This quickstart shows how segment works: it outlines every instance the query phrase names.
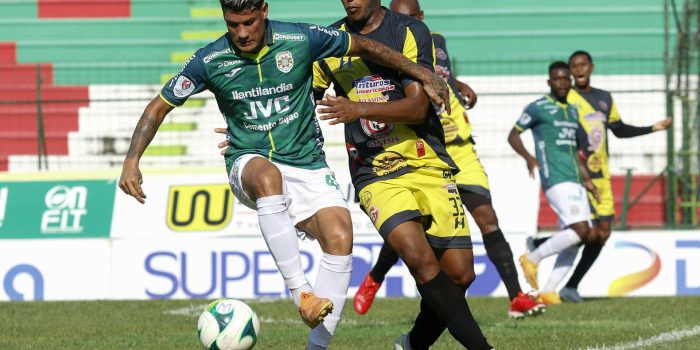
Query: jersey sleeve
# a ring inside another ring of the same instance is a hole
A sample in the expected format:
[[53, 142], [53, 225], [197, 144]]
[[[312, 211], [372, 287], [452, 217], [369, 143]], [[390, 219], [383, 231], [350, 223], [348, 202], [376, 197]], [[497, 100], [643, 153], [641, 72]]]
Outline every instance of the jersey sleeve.
[[534, 104], [530, 104], [525, 110], [514, 126], [518, 131], [522, 132], [534, 126], [538, 123], [539, 117], [539, 110]]
[[319, 60], [313, 63], [313, 89], [326, 89], [330, 86], [331, 80], [325, 72], [321, 69]]
[[[404, 29], [406, 31], [402, 54], [410, 60], [434, 72], [435, 59], [433, 42], [431, 34], [427, 26], [422, 21], [414, 21]], [[403, 75], [402, 84], [405, 87], [416, 81]]]
[[447, 48], [446, 40], [441, 34], [437, 33], [433, 33], [432, 36], [435, 48], [435, 56], [436, 64], [440, 65], [447, 69], [447, 71], [452, 72], [451, 62]]
[[303, 24], [299, 24], [307, 36], [309, 48], [311, 55], [311, 59], [314, 61], [328, 57], [341, 57], [347, 55], [351, 46], [351, 37], [349, 33], [342, 30], [317, 25]]
[[619, 122], [621, 122], [621, 118], [617, 109], [617, 108], [616, 104], [614, 100], [612, 100], [610, 113], [608, 119], [608, 123], [611, 124]]
[[165, 102], [174, 107], [181, 106], [191, 96], [207, 89], [208, 79], [201, 56], [201, 48], [187, 61], [179, 73], [169, 80], [167, 84], [161, 90], [160, 96]]

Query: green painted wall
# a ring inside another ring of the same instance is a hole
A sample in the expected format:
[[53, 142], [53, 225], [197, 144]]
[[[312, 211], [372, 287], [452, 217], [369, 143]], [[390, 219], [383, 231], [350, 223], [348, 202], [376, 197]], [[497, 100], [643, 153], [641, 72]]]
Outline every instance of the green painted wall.
[[[504, 75], [541, 74], [552, 59], [565, 59], [576, 49], [587, 49], [596, 59], [598, 73], [636, 73], [663, 74], [663, 0], [592, 0], [588, 1], [512, 0], [422, 0], [427, 23], [434, 30], [446, 36], [457, 73], [473, 75]], [[110, 83], [114, 82], [159, 83], [161, 74], [176, 71], [170, 55], [177, 52], [191, 52], [205, 44], [207, 40], [184, 41], [183, 32], [224, 32], [217, 0], [132, 0], [132, 18], [92, 20], [36, 20], [36, 2], [13, 0], [0, 2], [0, 41], [16, 41], [18, 45], [18, 61], [23, 62], [56, 62], [56, 83]], [[330, 24], [344, 15], [340, 0], [269, 0], [271, 19]], [[82, 72], [67, 62], [85, 65]], [[130, 65], [130, 70], [119, 73], [125, 63]]]

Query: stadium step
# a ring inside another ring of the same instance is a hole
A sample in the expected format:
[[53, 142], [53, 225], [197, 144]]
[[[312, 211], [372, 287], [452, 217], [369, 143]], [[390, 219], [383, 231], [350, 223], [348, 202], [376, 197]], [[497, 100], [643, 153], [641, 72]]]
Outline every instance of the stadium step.
[[[37, 84], [38, 72], [41, 76], [41, 83], [45, 85], [49, 85], [53, 84], [53, 69], [50, 64], [5, 64], [0, 61], [0, 76], [2, 76], [2, 80], [0, 84], [4, 85], [13, 84], [21, 84], [26, 85]], [[37, 69], [37, 65], [41, 68]]]
[[[9, 132], [2, 130], [0, 133], [0, 140], [3, 140], [0, 149], [0, 155], [36, 155], [38, 151], [38, 141], [37, 131]], [[44, 134], [46, 145], [47, 154], [68, 155], [68, 135], [64, 132], [48, 132]]]
[[[41, 93], [41, 100], [46, 103], [56, 104], [65, 103], [68, 105], [87, 106], [89, 97], [87, 86], [42, 86], [40, 91]], [[17, 103], [24, 102], [35, 102], [38, 96], [37, 94], [38, 90], [35, 85], [16, 85], [12, 86], [4, 85], [0, 85], [0, 101], [13, 102]]]
[[38, 18], [90, 18], [129, 17], [131, 13], [131, 0], [42, 0], [38, 0]]
[[16, 63], [16, 44], [13, 42], [0, 42], [0, 63]]
[[[0, 116], [0, 123], [4, 132], [13, 132], [36, 131], [38, 126], [37, 109], [35, 106], [16, 107], [10, 108], [4, 107]], [[53, 132], [65, 132], [78, 130], [78, 110], [74, 108], [51, 107], [42, 109], [42, 115], [44, 130], [49, 130]]]

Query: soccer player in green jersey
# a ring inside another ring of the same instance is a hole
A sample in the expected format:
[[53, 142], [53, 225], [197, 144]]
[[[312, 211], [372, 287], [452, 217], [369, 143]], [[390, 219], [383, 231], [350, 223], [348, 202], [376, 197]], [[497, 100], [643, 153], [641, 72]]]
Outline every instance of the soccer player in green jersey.
[[[421, 296], [421, 310], [411, 331], [397, 340], [395, 349], [428, 348], [446, 328], [457, 341], [468, 349], [492, 349], [472, 315], [464, 296], [466, 289], [474, 278], [472, 244], [454, 175], [458, 169], [447, 153], [440, 119], [420, 87], [420, 83], [401, 74], [394, 69], [378, 66], [360, 57], [349, 56], [319, 60], [314, 66], [314, 94], [320, 97], [332, 82], [336, 97], [329, 96], [319, 101], [320, 120], [330, 120], [330, 124], [344, 123], [345, 138], [353, 184], [362, 207], [382, 237], [403, 260], [414, 278]], [[429, 30], [424, 23], [381, 6], [380, 0], [342, 0], [347, 16], [330, 26], [384, 43], [432, 72], [434, 63], [433, 46]]]
[[591, 217], [601, 237], [600, 241], [585, 245], [580, 260], [571, 277], [565, 286], [560, 292], [561, 298], [566, 301], [577, 302], [583, 301], [577, 290], [581, 280], [596, 260], [611, 232], [611, 226], [615, 211], [608, 162], [608, 145], [607, 141], [608, 129], [618, 138], [629, 138], [648, 134], [653, 132], [665, 130], [671, 125], [672, 119], [668, 118], [661, 120], [650, 126], [642, 127], [631, 126], [622, 121], [617, 109], [617, 105], [608, 91], [595, 88], [590, 85], [590, 79], [594, 69], [593, 59], [587, 51], [576, 51], [569, 57], [569, 63], [574, 79], [574, 88], [570, 90], [567, 101], [577, 108], [581, 127], [579, 135], [579, 149], [585, 158], [585, 170], [600, 193], [600, 201], [593, 202]]
[[[450, 101], [452, 113], [442, 113], [440, 117], [444, 132], [447, 151], [460, 169], [456, 179], [461, 198], [483, 235], [483, 241], [487, 254], [499, 273], [507, 289], [510, 301], [508, 312], [509, 317], [517, 318], [540, 314], [544, 309], [544, 305], [533, 301], [521, 290], [511, 248], [499, 226], [495, 210], [492, 205], [488, 177], [477, 155], [471, 133], [472, 126], [467, 117], [467, 110], [476, 104], [476, 93], [466, 84], [461, 82], [451, 74], [451, 64], [445, 39], [440, 33], [431, 33], [435, 49], [435, 69], [445, 74], [451, 90]], [[369, 310], [386, 274], [398, 260], [398, 256], [386, 242], [381, 249], [376, 262], [363, 281], [355, 295], [353, 304], [357, 313], [364, 314]], [[390, 9], [423, 21], [424, 15], [417, 0], [391, 0]]]
[[[535, 167], [539, 169], [540, 180], [550, 205], [558, 216], [561, 231], [532, 251], [519, 258], [526, 278], [533, 288], [539, 289], [537, 278], [537, 266], [542, 259], [561, 252], [582, 242], [594, 242], [597, 238], [597, 233], [589, 226], [589, 204], [585, 190], [595, 192], [595, 187], [586, 174], [581, 172], [577, 148], [578, 115], [575, 107], [567, 103], [567, 95], [571, 87], [571, 76], [568, 64], [558, 61], [550, 64], [548, 84], [551, 90], [549, 94], [528, 105], [524, 112], [509, 134], [508, 141], [511, 146], [526, 162], [530, 175], [534, 176]], [[532, 156], [523, 145], [520, 134], [527, 129], [531, 129], [535, 141], [536, 157]]]
[[[180, 72], [165, 85], [158, 96], [149, 103], [135, 128], [119, 182], [121, 190], [145, 203], [139, 160], [167, 114], [175, 107], [182, 105], [189, 97], [206, 89], [214, 93], [218, 106], [227, 123], [226, 167], [232, 191], [242, 203], [256, 210], [262, 234], [305, 323], [312, 328], [308, 349], [321, 349], [327, 347], [338, 323], [344, 306], [352, 268], [352, 229], [349, 212], [333, 173], [326, 164], [320, 127], [314, 117], [314, 103], [311, 96], [312, 64], [317, 59], [350, 55], [391, 67], [423, 83], [424, 90], [438, 103], [447, 98], [447, 86], [441, 78], [412, 62], [396, 51], [368, 39], [342, 31], [314, 25], [273, 21], [267, 19], [268, 5], [264, 0], [219, 0], [228, 30], [221, 38], [196, 51]], [[302, 270], [297, 239], [297, 230], [318, 240], [324, 253], [313, 292]], [[326, 318], [335, 304], [336, 312]]]

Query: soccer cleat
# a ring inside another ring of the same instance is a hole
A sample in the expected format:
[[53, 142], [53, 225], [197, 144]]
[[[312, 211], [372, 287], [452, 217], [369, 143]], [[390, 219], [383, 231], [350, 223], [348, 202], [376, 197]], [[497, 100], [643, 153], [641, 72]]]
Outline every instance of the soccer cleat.
[[540, 299], [541, 297], [543, 303], [547, 305], [561, 304], [563, 302], [562, 301], [558, 293], [554, 292], [546, 292], [544, 293], [540, 293]]
[[565, 287], [559, 293], [560, 299], [566, 302], [579, 303], [584, 301], [575, 288]]
[[510, 302], [508, 314], [510, 318], [522, 318], [526, 316], [536, 316], [543, 313], [547, 307], [543, 303], [532, 300], [530, 296], [520, 291], [516, 297]]
[[395, 342], [394, 347], [395, 350], [410, 350], [412, 349], [410, 345], [409, 336], [408, 332], [398, 337]]
[[539, 289], [537, 281], [538, 265], [531, 261], [528, 257], [528, 253], [522, 255], [519, 259], [519, 261], [523, 270], [524, 275], [528, 283], [535, 289]]
[[321, 298], [308, 291], [305, 291], [300, 293], [300, 303], [299, 312], [305, 324], [312, 329], [319, 325], [328, 314], [332, 312], [333, 308], [333, 304], [331, 300], [326, 298]]
[[354, 296], [354, 300], [353, 304], [355, 309], [358, 314], [364, 315], [370, 308], [378, 290], [381, 286], [382, 282], [377, 282], [373, 279], [369, 273], [368, 273]]

